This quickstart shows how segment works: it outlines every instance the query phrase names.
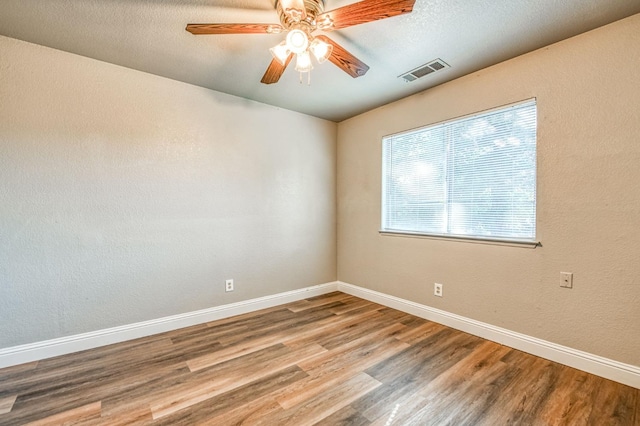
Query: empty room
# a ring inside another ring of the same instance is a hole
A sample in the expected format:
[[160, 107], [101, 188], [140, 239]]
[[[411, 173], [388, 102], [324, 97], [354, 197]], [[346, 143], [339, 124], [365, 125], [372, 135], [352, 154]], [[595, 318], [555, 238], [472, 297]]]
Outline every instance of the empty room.
[[640, 426], [640, 0], [470, 0], [0, 0], [0, 425], [611, 425]]

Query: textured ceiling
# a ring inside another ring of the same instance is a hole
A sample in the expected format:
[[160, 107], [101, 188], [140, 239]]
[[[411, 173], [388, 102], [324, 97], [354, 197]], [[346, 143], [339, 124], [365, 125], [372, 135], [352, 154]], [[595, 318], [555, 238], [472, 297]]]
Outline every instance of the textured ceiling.
[[[184, 30], [187, 23], [279, 23], [272, 0], [0, 0], [0, 34], [116, 64], [323, 118], [338, 121], [502, 61], [640, 12], [640, 0], [416, 0], [413, 13], [326, 33], [332, 38], [372, 68], [364, 77], [353, 79], [329, 62], [316, 66], [311, 74], [311, 85], [300, 84], [298, 73], [290, 66], [277, 84], [265, 85], [259, 82], [271, 58], [268, 49], [283, 39], [283, 34], [210, 35], [196, 37]], [[441, 58], [451, 67], [410, 83], [396, 77], [435, 58]], [[325, 0], [325, 10], [330, 10], [355, 2], [351, 0]]]

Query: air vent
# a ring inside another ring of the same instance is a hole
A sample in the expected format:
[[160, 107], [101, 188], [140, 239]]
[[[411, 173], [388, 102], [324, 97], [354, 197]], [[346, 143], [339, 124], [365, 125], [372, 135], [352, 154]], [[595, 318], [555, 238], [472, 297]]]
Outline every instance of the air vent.
[[430, 74], [450, 66], [442, 60], [438, 58], [413, 70], [412, 70], [397, 77], [402, 78], [407, 82], [411, 82]]

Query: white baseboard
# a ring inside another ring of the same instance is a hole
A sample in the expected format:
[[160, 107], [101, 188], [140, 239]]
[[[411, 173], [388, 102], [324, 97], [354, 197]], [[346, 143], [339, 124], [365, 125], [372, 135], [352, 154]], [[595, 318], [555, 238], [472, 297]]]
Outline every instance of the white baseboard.
[[338, 282], [332, 282], [319, 285], [215, 307], [127, 325], [38, 342], [0, 349], [0, 368], [11, 366], [71, 353], [147, 336], [229, 317], [292, 302], [303, 299], [316, 296], [337, 290]]
[[623, 363], [519, 333], [386, 294], [342, 282], [332, 282], [268, 296], [162, 318], [29, 344], [0, 349], [0, 368], [16, 365], [121, 342], [238, 315], [336, 291], [340, 291], [432, 321], [556, 362], [640, 389], [640, 367]]
[[546, 359], [590, 373], [640, 389], [640, 367], [623, 363], [526, 335], [424, 305], [339, 281], [337, 286], [339, 291], [395, 309], [469, 333]]

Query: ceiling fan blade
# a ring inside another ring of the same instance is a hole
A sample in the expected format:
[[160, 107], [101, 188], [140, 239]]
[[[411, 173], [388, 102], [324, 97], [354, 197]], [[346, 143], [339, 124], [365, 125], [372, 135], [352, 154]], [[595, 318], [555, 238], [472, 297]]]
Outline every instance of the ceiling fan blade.
[[293, 53], [290, 53], [284, 65], [274, 58], [271, 62], [261, 80], [261, 83], [268, 84], [272, 84], [278, 82], [280, 78], [291, 61], [293, 57]]
[[248, 24], [226, 23], [220, 23], [218, 24], [188, 24], [186, 28], [187, 31], [195, 35], [212, 34], [251, 34], [274, 33], [280, 33], [284, 28], [278, 24]]
[[328, 59], [334, 64], [351, 76], [355, 78], [365, 75], [369, 68], [370, 67], [354, 56], [331, 39], [323, 35], [319, 35], [315, 37], [333, 46], [333, 49], [331, 55]]
[[349, 5], [320, 14], [317, 18], [318, 28], [327, 31], [339, 29], [408, 13], [412, 12], [415, 0], [364, 0]]

